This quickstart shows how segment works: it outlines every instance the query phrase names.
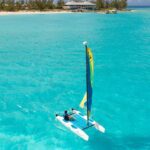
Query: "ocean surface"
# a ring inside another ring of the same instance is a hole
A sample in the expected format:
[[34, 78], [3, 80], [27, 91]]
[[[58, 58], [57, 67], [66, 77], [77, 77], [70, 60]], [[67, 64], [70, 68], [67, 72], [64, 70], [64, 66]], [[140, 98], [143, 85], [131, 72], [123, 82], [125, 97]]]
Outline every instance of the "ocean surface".
[[[123, 12], [116, 15], [110, 15], [91, 13], [53, 14], [31, 15], [14, 15], [0, 16], [0, 150], [150, 150], [150, 8], [143, 8], [133, 12]], [[92, 118], [103, 125], [107, 129], [105, 134], [100, 133], [93, 128], [87, 130], [90, 140], [86, 142], [74, 134], [55, 120], [55, 112], [62, 112], [66, 109], [74, 108], [79, 109], [79, 104], [85, 92], [85, 51], [82, 42], [86, 40], [93, 51], [95, 66], [95, 74], [93, 92]]]

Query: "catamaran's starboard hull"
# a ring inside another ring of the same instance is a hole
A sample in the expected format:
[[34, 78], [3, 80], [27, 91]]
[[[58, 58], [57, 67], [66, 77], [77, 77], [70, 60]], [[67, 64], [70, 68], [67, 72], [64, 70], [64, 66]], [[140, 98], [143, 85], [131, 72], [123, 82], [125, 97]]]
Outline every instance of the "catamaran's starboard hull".
[[69, 129], [74, 133], [83, 139], [87, 141], [88, 141], [89, 137], [84, 131], [75, 125], [73, 121], [66, 121], [65, 122], [64, 117], [60, 116], [56, 116], [56, 119], [59, 121], [65, 126]]
[[[97, 123], [97, 122], [90, 119], [89, 122], [92, 124], [94, 125], [92, 126], [96, 127], [94, 128], [101, 132], [104, 133], [105, 132], [105, 128], [101, 125]], [[74, 109], [73, 112], [75, 114], [77, 114], [84, 119], [87, 120], [87, 116], [85, 115], [81, 115], [81, 112]]]

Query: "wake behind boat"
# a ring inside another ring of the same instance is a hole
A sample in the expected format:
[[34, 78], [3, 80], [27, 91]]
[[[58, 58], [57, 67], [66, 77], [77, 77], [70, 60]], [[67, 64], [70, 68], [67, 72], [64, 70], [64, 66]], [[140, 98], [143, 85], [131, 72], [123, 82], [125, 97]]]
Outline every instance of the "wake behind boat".
[[71, 113], [68, 113], [66, 110], [63, 115], [57, 114], [56, 115], [56, 119], [62, 123], [65, 126], [77, 135], [81, 137], [83, 139], [87, 141], [88, 141], [89, 137], [86, 133], [85, 130], [91, 127], [94, 127], [99, 131], [103, 133], [105, 132], [105, 128], [101, 125], [99, 124], [95, 121], [90, 118], [92, 102], [92, 95], [94, 71], [94, 64], [93, 55], [91, 49], [87, 47], [87, 42], [83, 42], [84, 46], [85, 44], [86, 60], [86, 92], [80, 104], [81, 109], [82, 108], [86, 107], [87, 112], [86, 115], [81, 114], [81, 112], [77, 110], [74, 109], [73, 108]]

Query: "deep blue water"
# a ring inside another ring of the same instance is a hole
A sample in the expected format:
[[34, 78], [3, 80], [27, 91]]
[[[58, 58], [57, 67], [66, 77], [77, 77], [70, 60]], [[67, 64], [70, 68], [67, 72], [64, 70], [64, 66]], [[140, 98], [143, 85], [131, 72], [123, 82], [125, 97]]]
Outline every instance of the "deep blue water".
[[[0, 16], [0, 150], [95, 150], [150, 150], [150, 119], [149, 115], [150, 107], [150, 48], [150, 9], [143, 9], [132, 12], [120, 13], [116, 15], [108, 15], [92, 13], [58, 14], [36, 15], [18, 15]], [[85, 91], [85, 51], [82, 42], [86, 39], [93, 51], [95, 64], [95, 77], [94, 79], [92, 117], [106, 128], [106, 133], [102, 134], [93, 129], [86, 131], [91, 138], [87, 143], [68, 130], [55, 120], [54, 114], [73, 107], [77, 109]]]

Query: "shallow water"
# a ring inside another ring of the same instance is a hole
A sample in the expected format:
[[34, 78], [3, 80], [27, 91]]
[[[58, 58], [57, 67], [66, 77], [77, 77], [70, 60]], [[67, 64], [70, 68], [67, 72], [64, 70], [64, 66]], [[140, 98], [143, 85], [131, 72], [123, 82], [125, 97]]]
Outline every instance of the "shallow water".
[[[75, 150], [79, 149], [86, 150], [146, 150], [150, 149], [150, 119], [149, 115], [150, 105], [149, 99], [150, 95], [149, 91], [150, 79], [150, 9], [144, 9], [136, 12], [121, 13], [114, 15], [108, 15], [92, 13], [62, 14], [32, 15], [20, 15], [0, 16], [0, 112], [0, 149], [3, 150], [36, 150]], [[106, 129], [106, 134], [102, 134], [93, 129], [87, 131], [90, 137], [89, 143], [84, 141], [72, 133], [55, 120], [54, 114], [73, 107], [78, 109], [79, 102], [82, 98], [85, 91], [85, 52], [82, 43], [86, 39], [93, 51], [95, 64], [95, 72], [92, 114], [92, 117], [103, 125]]]

